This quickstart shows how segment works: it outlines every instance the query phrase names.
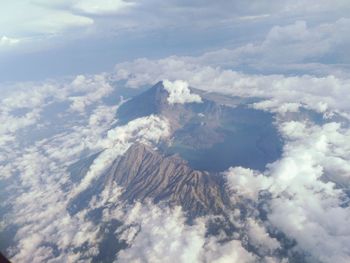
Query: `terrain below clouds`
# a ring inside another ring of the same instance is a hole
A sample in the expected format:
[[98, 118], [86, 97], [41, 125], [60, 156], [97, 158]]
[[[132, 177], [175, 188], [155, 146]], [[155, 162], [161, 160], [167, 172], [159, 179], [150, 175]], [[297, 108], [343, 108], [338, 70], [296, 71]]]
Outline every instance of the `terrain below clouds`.
[[[346, 244], [350, 241], [345, 228], [349, 215], [347, 188], [349, 168], [347, 164], [348, 154], [349, 123], [345, 108], [335, 109], [334, 98], [327, 97], [329, 108], [311, 105], [316, 95], [309, 93], [302, 103], [283, 97], [281, 91], [268, 98], [251, 95], [260, 93], [255, 90], [250, 96], [224, 95], [216, 92], [191, 88], [185, 81], [159, 83], [149, 89], [137, 90], [124, 89], [122, 81], [111, 83], [108, 75], [87, 77], [80, 76], [70, 83], [58, 86], [52, 83], [48, 93], [40, 92], [29, 101], [26, 95], [4, 99], [4, 122], [15, 122], [21, 116], [31, 121], [25, 125], [3, 130], [2, 159], [1, 195], [6, 199], [1, 205], [1, 236], [13, 237], [1, 243], [1, 248], [12, 261], [50, 262], [65, 261], [132, 261], [159, 262], [160, 258], [185, 262], [233, 262], [334, 262], [347, 262], [349, 255]], [[46, 132], [25, 141], [23, 136], [37, 130]], [[33, 118], [25, 114], [36, 110], [42, 118]], [[332, 227], [331, 215], [335, 213], [338, 224]], [[178, 87], [180, 92], [171, 93]]]

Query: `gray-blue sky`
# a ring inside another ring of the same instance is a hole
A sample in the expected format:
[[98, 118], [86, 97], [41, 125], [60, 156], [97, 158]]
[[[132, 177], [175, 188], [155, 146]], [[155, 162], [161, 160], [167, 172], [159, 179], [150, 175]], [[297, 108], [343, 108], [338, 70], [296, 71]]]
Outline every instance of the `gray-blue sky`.
[[[100, 0], [56, 0], [52, 1], [36, 0], [14, 1], [4, 0], [0, 12], [0, 81], [35, 80], [81, 73], [89, 73], [112, 70], [114, 64], [140, 57], [159, 58], [172, 55], [183, 56], [198, 56], [204, 53], [225, 49], [241, 53], [239, 61], [226, 66], [247, 70], [256, 70], [261, 71], [265, 63], [278, 65], [266, 71], [270, 73], [280, 69], [279, 64], [296, 64], [313, 63], [346, 65], [349, 61], [348, 50], [349, 37], [347, 35], [350, 22], [346, 19], [350, 10], [350, 4], [347, 0], [266, 1], [245, 1], [241, 0], [229, 1], [186, 1], [180, 0], [162, 1], [158, 0], [144, 1]], [[258, 51], [242, 52], [240, 48], [250, 44]], [[288, 71], [301, 71], [296, 67], [289, 67]], [[324, 45], [314, 50], [316, 42]], [[220, 65], [227, 64], [220, 61]], [[339, 32], [333, 32], [340, 28]]]

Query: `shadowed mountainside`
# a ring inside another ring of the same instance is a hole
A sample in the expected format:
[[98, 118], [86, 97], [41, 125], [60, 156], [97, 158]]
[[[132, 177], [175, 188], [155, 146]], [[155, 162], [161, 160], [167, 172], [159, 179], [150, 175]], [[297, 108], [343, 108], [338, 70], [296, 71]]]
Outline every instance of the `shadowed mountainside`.
[[189, 167], [186, 161], [175, 155], [169, 156], [165, 156], [147, 146], [140, 144], [136, 144], [127, 151], [125, 155], [115, 161], [108, 171], [108, 180], [113, 180], [119, 185], [123, 187], [124, 191], [121, 196], [123, 200], [127, 200], [130, 202], [137, 200], [144, 200], [149, 197], [156, 203], [161, 202], [165, 202], [171, 205], [180, 205], [183, 209], [189, 213], [190, 217], [204, 215], [210, 213], [216, 214], [223, 213], [225, 207], [229, 204], [228, 197], [223, 189], [224, 181], [220, 175], [195, 170]]
[[[127, 203], [149, 199], [155, 203], [161, 202], [173, 206], [180, 205], [190, 218], [210, 214], [224, 214], [224, 212], [230, 205], [228, 196], [224, 188], [225, 182], [222, 175], [195, 170], [189, 167], [186, 161], [177, 155], [165, 156], [150, 147], [143, 144], [137, 143], [130, 147], [124, 155], [116, 159], [104, 174], [92, 185], [71, 201], [69, 208], [70, 212], [74, 214], [86, 206], [93, 196], [97, 195], [106, 188], [112, 193], [113, 181], [123, 189], [119, 199]], [[74, 174], [74, 180], [76, 181], [83, 177], [87, 170], [81, 169], [81, 174]], [[91, 158], [86, 158], [87, 167], [91, 162]]]

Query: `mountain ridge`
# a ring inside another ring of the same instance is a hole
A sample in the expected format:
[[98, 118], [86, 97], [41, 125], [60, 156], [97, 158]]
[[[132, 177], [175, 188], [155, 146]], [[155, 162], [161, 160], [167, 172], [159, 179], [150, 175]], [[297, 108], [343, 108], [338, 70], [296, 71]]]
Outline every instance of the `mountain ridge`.
[[179, 205], [192, 217], [209, 214], [222, 214], [229, 205], [228, 198], [223, 188], [224, 180], [221, 175], [195, 170], [189, 167], [186, 161], [177, 155], [164, 156], [160, 152], [140, 143], [137, 143], [130, 147], [127, 152], [113, 163], [108, 172], [115, 182], [124, 189], [121, 198], [126, 201], [131, 202], [138, 200], [143, 201], [150, 197], [155, 203], [164, 202], [170, 205]]

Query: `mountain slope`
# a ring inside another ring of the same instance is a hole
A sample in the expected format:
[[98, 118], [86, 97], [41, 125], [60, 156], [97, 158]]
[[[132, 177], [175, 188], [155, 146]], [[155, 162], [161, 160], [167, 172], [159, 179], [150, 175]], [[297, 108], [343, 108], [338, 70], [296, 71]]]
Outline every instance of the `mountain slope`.
[[202, 215], [210, 213], [217, 214], [223, 212], [228, 204], [228, 198], [223, 188], [224, 182], [220, 176], [191, 169], [184, 160], [177, 156], [164, 156], [149, 147], [142, 144], [136, 144], [127, 151], [125, 155], [117, 159], [107, 172], [109, 179], [114, 181], [119, 185], [123, 187], [122, 199], [131, 202], [137, 200], [143, 201], [147, 198], [151, 199], [156, 203], [161, 202], [165, 202], [171, 205], [180, 205], [183, 209], [189, 213], [190, 217]]

